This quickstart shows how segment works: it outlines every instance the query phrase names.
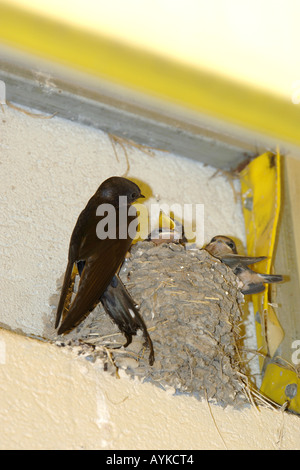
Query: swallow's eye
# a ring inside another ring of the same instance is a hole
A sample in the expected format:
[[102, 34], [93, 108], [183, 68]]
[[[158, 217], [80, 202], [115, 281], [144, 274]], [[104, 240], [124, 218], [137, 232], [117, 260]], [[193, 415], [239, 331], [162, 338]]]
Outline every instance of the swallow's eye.
[[135, 192], [134, 191], [131, 195], [132, 200], [136, 199], [137, 197], [137, 193]]
[[234, 243], [232, 242], [227, 242], [227, 245], [232, 249], [234, 249]]
[[215, 237], [212, 238], [210, 243], [212, 243], [216, 241], [217, 241]]

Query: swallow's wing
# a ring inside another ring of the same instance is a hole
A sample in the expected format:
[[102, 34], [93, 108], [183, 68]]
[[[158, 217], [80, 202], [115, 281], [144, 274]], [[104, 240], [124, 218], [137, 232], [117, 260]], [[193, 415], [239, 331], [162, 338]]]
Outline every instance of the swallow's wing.
[[107, 238], [106, 240], [98, 240], [98, 244], [94, 248], [94, 253], [87, 258], [82, 273], [77, 293], [57, 333], [62, 334], [76, 326], [96, 305], [122, 262], [131, 244], [131, 238], [123, 239], [111, 239]]
[[282, 282], [284, 279], [282, 275], [270, 274], [258, 274], [261, 276], [264, 283], [271, 283]]
[[242, 256], [234, 254], [228, 254], [221, 257], [220, 260], [232, 269], [239, 265], [242, 266], [246, 267], [246, 266], [260, 262], [266, 259], [266, 257], [254, 257]]
[[239, 278], [243, 283], [243, 287], [241, 291], [244, 295], [249, 294], [254, 294], [262, 292], [265, 290], [264, 283], [268, 283], [279, 282], [283, 281], [283, 276], [279, 275], [267, 274], [263, 274], [252, 271], [250, 268], [241, 265], [237, 265], [233, 270], [233, 271]]
[[244, 295], [248, 295], [260, 293], [264, 291], [265, 289], [263, 283], [251, 283], [244, 285], [244, 286], [241, 290], [241, 291]]
[[245, 295], [250, 294], [254, 294], [259, 293], [264, 291], [265, 289], [263, 282], [259, 274], [253, 271], [249, 268], [247, 266], [243, 266], [240, 264], [234, 267], [233, 271], [238, 277], [242, 281], [243, 285], [241, 292]]
[[[57, 328], [59, 324], [62, 315], [64, 315], [64, 310], [69, 307], [70, 300], [74, 283], [76, 272], [74, 271], [76, 261], [82, 257], [87, 255], [88, 253], [86, 246], [93, 250], [96, 242], [98, 241], [96, 237], [96, 229], [93, 230], [92, 224], [96, 225], [95, 221], [95, 217], [97, 205], [94, 197], [92, 197], [85, 208], [80, 214], [78, 218], [72, 233], [69, 246], [68, 261], [57, 311], [55, 324], [55, 328]], [[87, 237], [85, 234], [91, 234]]]
[[115, 275], [105, 291], [101, 298], [101, 302], [105, 310], [114, 321], [125, 336], [127, 341], [124, 347], [128, 346], [132, 341], [132, 335], [136, 335], [137, 330], [142, 330], [144, 337], [148, 344], [150, 350], [149, 359], [150, 366], [154, 364], [154, 354], [153, 345], [145, 324], [136, 306], [134, 301], [118, 276]]

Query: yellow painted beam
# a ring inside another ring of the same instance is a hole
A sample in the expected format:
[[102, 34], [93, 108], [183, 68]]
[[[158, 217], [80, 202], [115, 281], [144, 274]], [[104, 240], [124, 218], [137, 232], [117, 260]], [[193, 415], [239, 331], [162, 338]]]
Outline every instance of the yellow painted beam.
[[[272, 300], [270, 285], [266, 285], [264, 293], [252, 295], [252, 299], [255, 316], [255, 321], [258, 350], [260, 354], [260, 365], [263, 377], [261, 391], [266, 396], [280, 405], [286, 404], [290, 410], [300, 413], [299, 374], [296, 367], [290, 361], [290, 353], [292, 349], [293, 336], [296, 332], [289, 327], [295, 320], [293, 308], [293, 300], [287, 296], [281, 299], [279, 313], [275, 312]], [[268, 273], [272, 272], [272, 267], [278, 232], [282, 203], [282, 185], [281, 158], [278, 150], [277, 154], [267, 152], [253, 160], [240, 174], [243, 208], [245, 222], [248, 256], [267, 256], [266, 260], [260, 263], [255, 270], [259, 272]], [[276, 288], [280, 291], [284, 286], [280, 285]], [[282, 349], [283, 341], [287, 342]]]
[[6, 3], [0, 3], [0, 43], [71, 68], [142, 92], [150, 96], [154, 96], [187, 109], [214, 117], [272, 137], [278, 141], [284, 141], [300, 146], [299, 124], [300, 120], [300, 107], [287, 100], [223, 78], [215, 74], [200, 70], [174, 60], [164, 59], [157, 55], [120, 43], [100, 34], [71, 26], [13, 6]]
[[[280, 153], [276, 155], [270, 152], [267, 152], [252, 161], [240, 174], [243, 206], [243, 210], [245, 222], [247, 245], [247, 251], [250, 256], [267, 256], [267, 259], [259, 264], [258, 269], [259, 272], [270, 273], [275, 243], [281, 203], [281, 184], [280, 161]], [[259, 351], [263, 354], [273, 356], [282, 340], [284, 333], [269, 302], [269, 285], [267, 284], [263, 293], [253, 295], [253, 303], [256, 319], [257, 342]], [[262, 368], [263, 362], [263, 356], [260, 360]]]

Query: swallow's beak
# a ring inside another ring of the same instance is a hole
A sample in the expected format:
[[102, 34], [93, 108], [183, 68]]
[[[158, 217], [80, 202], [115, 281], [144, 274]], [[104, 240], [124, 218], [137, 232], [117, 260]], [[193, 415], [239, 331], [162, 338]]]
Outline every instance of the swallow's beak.
[[145, 196], [141, 194], [139, 197], [140, 198], [145, 198]]

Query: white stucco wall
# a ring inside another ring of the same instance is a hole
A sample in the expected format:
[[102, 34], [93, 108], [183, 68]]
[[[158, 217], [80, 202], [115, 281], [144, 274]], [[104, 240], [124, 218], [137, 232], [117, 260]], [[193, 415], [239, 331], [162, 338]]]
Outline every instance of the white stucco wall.
[[72, 353], [61, 348], [1, 330], [0, 335], [1, 354], [0, 367], [0, 449], [136, 449], [174, 450], [213, 449], [300, 449], [299, 417], [265, 408], [260, 410], [249, 408], [240, 411], [207, 404], [186, 396], [174, 396], [148, 383], [133, 382], [122, 376], [118, 380], [82, 358], [74, 357]]

